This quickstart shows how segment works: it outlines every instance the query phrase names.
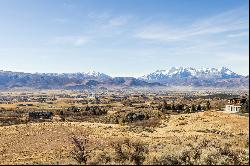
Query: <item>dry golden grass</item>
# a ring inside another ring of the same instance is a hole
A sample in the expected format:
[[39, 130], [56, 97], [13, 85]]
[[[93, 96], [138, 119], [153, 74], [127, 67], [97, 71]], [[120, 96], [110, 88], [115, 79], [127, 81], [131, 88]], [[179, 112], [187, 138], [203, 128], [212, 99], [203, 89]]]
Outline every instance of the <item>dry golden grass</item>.
[[[120, 162], [113, 145], [126, 138], [132, 142], [139, 142], [143, 145], [147, 145], [148, 152], [142, 154], [146, 157], [142, 164], [236, 164], [247, 164], [249, 159], [247, 158], [248, 154], [249, 118], [233, 114], [228, 114], [220, 112], [210, 111], [197, 113], [177, 115], [173, 115], [168, 119], [162, 121], [160, 126], [154, 128], [154, 130], [144, 130], [137, 132], [130, 130], [130, 126], [115, 124], [87, 123], [88, 122], [64, 122], [42, 123], [26, 124], [0, 127], [0, 164], [77, 164], [70, 154], [74, 146], [71, 139], [73, 135], [80, 137], [87, 137], [89, 141], [89, 146], [91, 149], [90, 157], [88, 159], [87, 164], [134, 164], [133, 160], [128, 159]], [[126, 145], [122, 145], [126, 149]]]

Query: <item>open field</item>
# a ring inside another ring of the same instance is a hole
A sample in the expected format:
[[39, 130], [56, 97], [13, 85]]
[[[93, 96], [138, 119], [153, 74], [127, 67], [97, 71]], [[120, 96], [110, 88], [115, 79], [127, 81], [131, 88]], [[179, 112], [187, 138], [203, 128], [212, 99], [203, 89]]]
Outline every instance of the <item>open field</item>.
[[[249, 161], [248, 140], [249, 142], [249, 117], [246, 117], [233, 114], [229, 114], [213, 111], [203, 112], [170, 116], [170, 118], [164, 119], [158, 127], [144, 127], [114, 124], [107, 124], [83, 122], [50, 122], [26, 124], [7, 126], [0, 127], [0, 164], [78, 164], [72, 157], [71, 152], [74, 146], [72, 143], [72, 136], [80, 138], [86, 137], [89, 141], [87, 147], [92, 150], [89, 154], [86, 164], [134, 164], [134, 160], [128, 159], [126, 157], [122, 158], [117, 153], [113, 144], [120, 143], [126, 138], [132, 142], [139, 142], [147, 147], [147, 151], [137, 155], [145, 156], [141, 160], [142, 164], [174, 164], [178, 163], [187, 164], [247, 164]], [[128, 150], [124, 143], [124, 151], [130, 151], [124, 154], [129, 155], [134, 150]]]
[[157, 164], [169, 164], [173, 165], [180, 164], [248, 164], [249, 120], [249, 112], [235, 113], [223, 111], [229, 99], [236, 97], [243, 97], [248, 94], [213, 92], [183, 92], [179, 91], [161, 92], [130, 92], [112, 91], [93, 93], [78, 91], [67, 91], [63, 91], [0, 92], [0, 164], [88, 164], [92, 165], [103, 164], [132, 164], [136, 165]]

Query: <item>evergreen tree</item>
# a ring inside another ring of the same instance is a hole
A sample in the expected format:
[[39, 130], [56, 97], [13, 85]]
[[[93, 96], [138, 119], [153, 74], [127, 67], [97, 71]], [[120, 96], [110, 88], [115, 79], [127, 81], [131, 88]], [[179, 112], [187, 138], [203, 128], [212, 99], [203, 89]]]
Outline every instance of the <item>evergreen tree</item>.
[[89, 111], [90, 109], [90, 108], [87, 104], [87, 108], [86, 106], [85, 111]]
[[185, 113], [190, 113], [190, 107], [188, 106], [186, 106], [185, 111]]
[[208, 100], [206, 103], [206, 110], [210, 110], [211, 108], [210, 102]]
[[183, 107], [185, 107], [181, 104], [177, 104], [176, 109], [179, 110], [183, 110]]
[[163, 101], [162, 110], [167, 110], [167, 104], [166, 100]]
[[172, 110], [176, 110], [176, 108], [174, 104], [172, 104], [171, 107]]
[[194, 104], [192, 104], [191, 108], [191, 112], [196, 112], [196, 109]]
[[246, 103], [241, 104], [241, 107], [240, 112], [245, 113], [249, 113], [249, 98], [244, 102]]
[[197, 111], [201, 111], [201, 106], [200, 103], [197, 107]]

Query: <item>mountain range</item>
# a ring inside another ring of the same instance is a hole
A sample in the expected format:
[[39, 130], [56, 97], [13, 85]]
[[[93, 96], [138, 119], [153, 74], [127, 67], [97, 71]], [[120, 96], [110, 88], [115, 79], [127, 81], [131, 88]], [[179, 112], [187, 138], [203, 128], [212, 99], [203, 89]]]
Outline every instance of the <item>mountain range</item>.
[[174, 85], [183, 86], [205, 87], [226, 87], [224, 88], [231, 87], [249, 87], [249, 76], [243, 76], [236, 73], [225, 67], [220, 68], [222, 69], [210, 68], [203, 68], [197, 69], [190, 67], [185, 68], [183, 67], [172, 67], [171, 69], [167, 70], [158, 70], [154, 72], [144, 76], [140, 77], [140, 79], [149, 82], [156, 82], [169, 86], [176, 86]]
[[249, 88], [249, 76], [243, 76], [236, 73], [225, 67], [220, 68], [222, 69], [211, 68], [207, 68], [197, 69], [189, 67], [188, 68], [180, 67], [173, 67], [168, 70], [158, 70], [138, 78], [130, 77], [112, 77], [106, 74], [98, 72], [76, 73], [64, 73], [60, 74], [54, 73], [30, 73], [16, 72], [6, 71], [0, 70], [0, 89], [26, 88], [43, 89], [70, 89], [74, 90], [91, 89], [103, 89], [122, 88], [145, 87], [151, 88], [152, 87], [163, 87], [180, 86], [203, 87], [230, 88]]

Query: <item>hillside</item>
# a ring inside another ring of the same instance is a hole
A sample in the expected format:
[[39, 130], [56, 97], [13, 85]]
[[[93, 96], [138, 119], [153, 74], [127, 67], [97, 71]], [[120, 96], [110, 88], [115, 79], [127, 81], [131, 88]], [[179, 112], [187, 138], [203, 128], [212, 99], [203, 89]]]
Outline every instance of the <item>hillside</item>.
[[[210, 112], [204, 112], [181, 115], [173, 115], [168, 119], [162, 121], [159, 127], [152, 128], [148, 127], [144, 128], [109, 124], [78, 122], [64, 122], [42, 123], [28, 124], [0, 127], [0, 164], [77, 164], [75, 160], [71, 156], [70, 152], [73, 148], [72, 140], [72, 136], [82, 137], [85, 136], [89, 140], [87, 148], [93, 149], [86, 164], [118, 164], [122, 161], [117, 158], [113, 145], [124, 140], [126, 138], [133, 142], [140, 142], [148, 146], [148, 152], [145, 156], [145, 160], [142, 164], [152, 164], [156, 163], [168, 164], [194, 162], [193, 164], [219, 164], [228, 163], [232, 164], [236, 163], [246, 164], [249, 162], [248, 155], [249, 125], [248, 123], [250, 118], [233, 114], [228, 114], [220, 112], [208, 111]], [[194, 161], [192, 161], [196, 151], [198, 158]], [[186, 155], [191, 157], [190, 161], [183, 158]], [[130, 161], [124, 160], [124, 163], [131, 164]]]
[[164, 86], [159, 83], [151, 83], [131, 77], [115, 77], [113, 78], [105, 74], [97, 72], [81, 73], [66, 73], [62, 74], [52, 73], [33, 73], [35, 74], [29, 73], [15, 72], [7, 71], [0, 71], [0, 89], [26, 88], [43, 89], [62, 89], [77, 90], [97, 88], [114, 88], [137, 87], [141, 87]]
[[0, 89], [14, 89], [22, 88], [45, 89], [67, 89], [72, 90], [95, 89], [134, 88], [147, 87], [145, 88], [160, 87], [184, 86], [195, 87], [230, 88], [249, 88], [249, 76], [243, 76], [236, 73], [224, 67], [220, 69], [210, 68], [199, 69], [191, 68], [185, 68], [181, 67], [177, 68], [174, 67], [169, 70], [160, 70], [138, 78], [130, 77], [112, 77], [106, 74], [98, 72], [76, 73], [64, 73], [60, 74], [54, 73], [28, 73], [18, 72], [4, 71], [0, 71]]

